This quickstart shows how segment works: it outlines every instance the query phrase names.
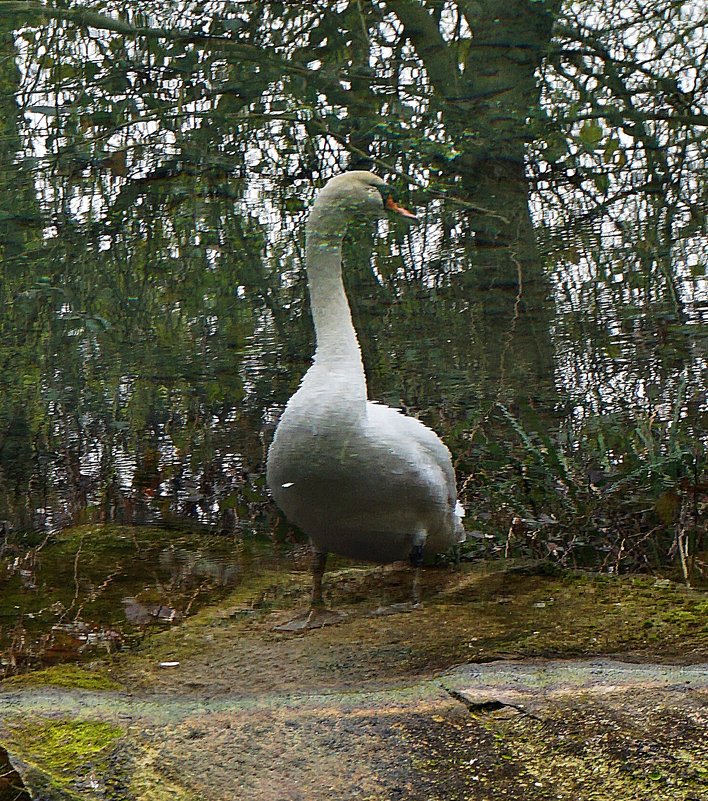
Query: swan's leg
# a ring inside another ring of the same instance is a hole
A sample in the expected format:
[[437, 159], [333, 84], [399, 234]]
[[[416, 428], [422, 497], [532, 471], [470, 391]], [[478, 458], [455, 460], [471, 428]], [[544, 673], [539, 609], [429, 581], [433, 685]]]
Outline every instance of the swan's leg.
[[324, 602], [322, 586], [328, 552], [313, 545], [312, 550], [312, 591], [310, 609], [306, 612], [286, 622], [275, 627], [276, 631], [300, 632], [337, 623], [346, 617], [345, 613], [327, 609]]
[[312, 596], [311, 605], [312, 609], [323, 609], [325, 606], [322, 587], [328, 552], [313, 546], [312, 553]]
[[413, 546], [410, 553], [409, 560], [414, 572], [411, 589], [411, 603], [413, 607], [420, 606], [420, 579], [423, 562], [424, 550], [425, 542], [427, 538], [427, 533], [423, 531], [416, 533]]
[[413, 574], [410, 600], [406, 602], [396, 603], [390, 605], [377, 608], [372, 614], [377, 616], [394, 614], [402, 612], [409, 612], [421, 606], [420, 595], [420, 580], [423, 561], [425, 543], [427, 536], [427, 532], [423, 531], [418, 531], [413, 537], [412, 545], [409, 557], [409, 562], [414, 570]]
[[411, 604], [414, 608], [421, 606], [420, 593], [420, 586], [421, 566], [419, 565], [414, 566], [414, 573], [411, 588]]

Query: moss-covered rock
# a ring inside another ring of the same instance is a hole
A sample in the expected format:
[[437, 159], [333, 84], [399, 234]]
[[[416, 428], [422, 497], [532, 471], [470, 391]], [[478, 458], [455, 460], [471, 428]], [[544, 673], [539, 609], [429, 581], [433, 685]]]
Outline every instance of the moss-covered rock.
[[68, 720], [56, 720], [31, 715], [22, 720], [16, 719], [6, 725], [4, 739], [13, 763], [20, 770], [24, 782], [34, 798], [59, 799], [102, 799], [113, 796], [119, 780], [120, 771], [116, 771], [117, 747], [124, 731], [120, 726], [100, 721]]

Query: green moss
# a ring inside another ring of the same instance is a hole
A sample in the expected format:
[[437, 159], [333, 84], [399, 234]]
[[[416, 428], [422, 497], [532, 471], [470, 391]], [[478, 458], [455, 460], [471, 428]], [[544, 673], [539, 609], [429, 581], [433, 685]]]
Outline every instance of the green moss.
[[[8, 622], [0, 628], [0, 651], [13, 654], [11, 662], [21, 670], [44, 666], [61, 652], [61, 659], [78, 662], [100, 657], [120, 639], [128, 646], [138, 638], [149, 624], [169, 625], [146, 614], [144, 621], [126, 619], [124, 598], [135, 597], [138, 603], [174, 609], [178, 613], [191, 610], [227, 594], [218, 565], [226, 566], [228, 580], [235, 576], [248, 569], [248, 559], [253, 559], [255, 569], [260, 567], [261, 547], [258, 543], [236, 546], [232, 539], [203, 536], [189, 532], [155, 528], [88, 525], [73, 528], [54, 534], [32, 558], [28, 549], [27, 564], [31, 566], [31, 580], [26, 580], [18, 569], [3, 570], [0, 558], [0, 613]], [[194, 576], [177, 578], [176, 567], [190, 553], [194, 555]], [[168, 560], [161, 559], [168, 543], [175, 551]], [[87, 640], [80, 636], [82, 626], [95, 635]], [[14, 671], [8, 666], [0, 674]], [[52, 628], [56, 623], [63, 624], [59, 629]], [[198, 587], [193, 586], [193, 578], [198, 580]]]
[[104, 780], [109, 771], [112, 756], [116, 745], [124, 733], [120, 727], [100, 721], [48, 720], [44, 718], [30, 718], [20, 722], [8, 723], [6, 728], [7, 750], [23, 764], [23, 779], [35, 797], [71, 799], [104, 798], [105, 794]]
[[233, 618], [244, 612], [253, 611], [266, 611], [275, 606], [293, 602], [309, 591], [309, 574], [304, 577], [307, 584], [303, 584], [303, 574], [264, 569], [256, 574], [244, 576], [238, 586], [216, 605], [205, 608], [189, 618], [188, 624], [199, 626], [216, 619]]
[[[656, 586], [653, 579], [570, 572], [554, 576], [536, 575], [514, 569], [505, 564], [467, 566], [461, 571], [425, 570], [424, 608], [411, 617], [396, 619], [402, 634], [399, 668], [412, 670], [444, 668], [459, 661], [482, 661], [514, 655], [556, 657], [649, 650], [654, 654], [677, 655], [692, 661], [702, 653], [706, 642], [699, 623], [706, 596], [677, 584]], [[218, 651], [222, 633], [230, 642], [240, 630], [244, 636], [267, 637], [272, 609], [285, 610], [307, 604], [309, 592], [309, 574], [272, 571], [249, 577], [220, 604], [205, 608], [178, 628], [148, 638], [136, 660], [185, 659], [208, 650]], [[368, 616], [374, 598], [380, 603], [383, 585], [406, 591], [408, 577], [382, 576], [377, 568], [350, 568], [328, 572], [326, 579], [331, 605], [349, 613], [349, 621], [341, 632], [337, 627], [321, 634], [337, 651], [342, 632], [361, 641], [362, 645], [378, 642], [379, 628]]]
[[48, 686], [99, 691], [110, 691], [123, 689], [122, 685], [112, 679], [102, 669], [90, 668], [66, 663], [30, 673], [18, 675], [4, 680], [2, 684], [3, 689], [11, 689], [15, 687], [40, 686]]
[[23, 728], [21, 738], [23, 744], [35, 757], [54, 772], [75, 772], [78, 768], [95, 761], [96, 757], [104, 753], [121, 737], [123, 732], [120, 727], [99, 721], [51, 721], [43, 720], [39, 726], [36, 722]]
[[275, 570], [264, 570], [256, 574], [246, 575], [236, 588], [217, 603], [203, 608], [183, 620], [179, 626], [162, 630], [153, 630], [131, 651], [120, 655], [112, 664], [112, 670], [122, 682], [144, 688], [152, 685], [156, 677], [164, 680], [164, 673], [156, 666], [163, 661], [178, 661], [184, 664], [196, 657], [200, 658], [208, 651], [220, 651], [219, 642], [224, 636], [230, 644], [236, 631], [250, 626], [255, 618], [267, 620], [273, 607], [288, 608], [299, 603], [307, 603], [309, 596], [308, 578], [306, 574], [288, 573]]
[[[438, 588], [429, 586], [424, 593], [424, 608], [415, 615], [416, 634], [411, 655], [417, 669], [427, 666], [443, 668], [456, 662], [479, 661], [513, 656], [553, 657], [650, 651], [653, 657], [657, 655], [695, 661], [705, 655], [706, 639], [699, 622], [704, 596], [680, 585], [656, 586], [644, 579], [571, 573], [554, 577], [527, 574], [490, 565], [486, 567], [466, 568], [462, 573], [446, 575]], [[430, 585], [435, 578], [432, 573], [425, 580]]]

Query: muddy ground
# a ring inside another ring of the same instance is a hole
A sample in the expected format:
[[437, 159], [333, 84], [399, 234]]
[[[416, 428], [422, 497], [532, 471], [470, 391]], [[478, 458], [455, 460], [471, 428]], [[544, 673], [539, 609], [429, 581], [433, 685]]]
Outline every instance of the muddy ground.
[[329, 602], [349, 615], [340, 625], [296, 635], [273, 630], [306, 603], [308, 578], [304, 569], [251, 576], [228, 600], [198, 613], [177, 628], [147, 637], [138, 651], [112, 656], [88, 666], [63, 666], [9, 680], [0, 685], [0, 740], [34, 799], [87, 799], [301, 801], [337, 800], [488, 801], [507, 798], [522, 801], [698, 801], [706, 798], [707, 603], [705, 595], [664, 579], [599, 577], [576, 573], [545, 575], [533, 566], [495, 564], [427, 570], [424, 577], [424, 608], [388, 616], [370, 616], [374, 607], [404, 598], [410, 577], [406, 571], [342, 565], [328, 575]]

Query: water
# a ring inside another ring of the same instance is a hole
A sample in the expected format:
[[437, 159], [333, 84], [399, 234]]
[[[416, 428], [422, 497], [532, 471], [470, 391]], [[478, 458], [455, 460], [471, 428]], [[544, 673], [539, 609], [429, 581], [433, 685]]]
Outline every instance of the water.
[[[551, 3], [470, 10], [455, 2], [421, 4], [428, 20], [373, 2], [350, 4], [225, 3], [127, 4], [104, 12], [136, 26], [189, 32], [191, 36], [127, 33], [96, 17], [88, 28], [70, 9], [47, 18], [2, 15], [0, 182], [0, 520], [5, 533], [50, 532], [81, 523], [193, 523], [239, 538], [258, 532], [289, 536], [265, 489], [263, 460], [280, 412], [310, 363], [313, 345], [304, 271], [304, 223], [317, 187], [344, 168], [371, 167], [388, 179], [421, 222], [353, 227], [345, 246], [346, 280], [372, 397], [419, 416], [443, 436], [453, 453], [475, 552], [549, 554], [569, 565], [588, 560], [607, 569], [647, 569], [683, 557], [696, 568], [703, 530], [706, 400], [705, 152], [699, 136], [704, 89], [699, 76], [698, 3], [667, 3], [639, 12], [630, 2], [579, 8]], [[529, 46], [510, 48], [493, 44], [518, 37]]]
[[178, 624], [205, 604], [214, 602], [259, 572], [284, 564], [287, 556], [274, 550], [271, 542], [210, 536], [202, 532], [179, 531], [144, 527], [82, 526], [34, 544], [21, 540], [5, 547], [2, 554], [2, 604], [0, 608], [0, 677], [66, 662], [85, 662], [130, 647], [155, 630]]

